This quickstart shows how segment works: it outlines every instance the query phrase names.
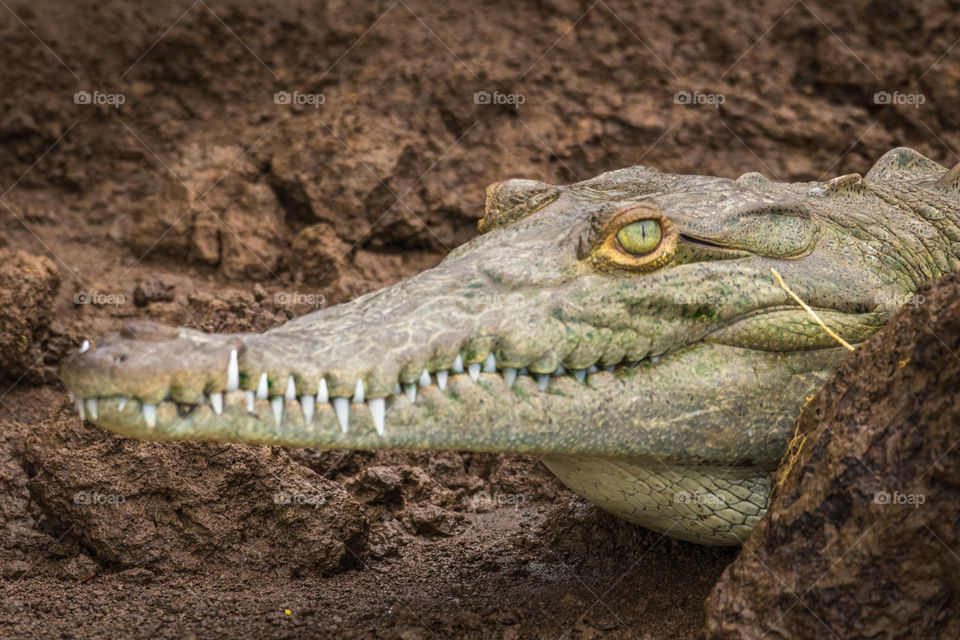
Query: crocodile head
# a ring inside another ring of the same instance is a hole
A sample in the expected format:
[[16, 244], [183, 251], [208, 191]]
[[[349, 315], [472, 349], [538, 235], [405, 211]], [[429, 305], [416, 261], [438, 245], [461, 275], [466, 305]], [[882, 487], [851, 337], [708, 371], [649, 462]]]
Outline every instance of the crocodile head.
[[737, 544], [764, 512], [771, 473], [785, 450], [791, 426], [802, 404], [821, 386], [846, 352], [776, 281], [771, 266], [838, 336], [855, 345], [885, 324], [921, 282], [956, 268], [956, 175], [914, 152], [900, 148], [884, 156], [865, 179], [853, 174], [827, 182], [785, 184], [750, 173], [736, 180], [668, 174], [640, 166], [611, 172], [567, 187], [516, 179], [490, 186], [479, 236], [450, 253], [438, 267], [355, 300], [298, 318], [262, 334], [217, 335], [140, 324], [66, 360], [62, 378], [88, 420], [122, 434], [149, 439], [206, 439], [331, 448], [412, 448], [535, 453], [577, 492], [623, 517], [680, 538], [716, 544]]

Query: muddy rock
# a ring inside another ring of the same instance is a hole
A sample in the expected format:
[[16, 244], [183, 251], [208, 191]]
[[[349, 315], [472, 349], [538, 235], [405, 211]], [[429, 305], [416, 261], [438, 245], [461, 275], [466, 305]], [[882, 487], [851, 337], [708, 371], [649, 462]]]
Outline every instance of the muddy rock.
[[308, 570], [331, 575], [355, 564], [365, 546], [366, 522], [358, 505], [344, 490], [291, 460], [282, 450], [242, 446], [192, 443], [168, 445], [111, 438], [89, 446], [42, 454], [37, 474], [30, 481], [30, 491], [40, 503], [74, 525], [71, 531], [99, 562], [114, 570], [137, 568], [159, 571], [202, 571], [218, 565], [279, 570], [289, 575]]
[[751, 534], [736, 561], [728, 567], [707, 602], [707, 638], [716, 639], [841, 637], [882, 638], [918, 637], [946, 639], [960, 637], [960, 606], [956, 598], [960, 568], [960, 505], [955, 498], [960, 487], [960, 449], [956, 448], [960, 421], [960, 358], [960, 277], [955, 274], [918, 291], [917, 305], [907, 305], [892, 323], [855, 351], [821, 392], [803, 409], [790, 450], [776, 474], [770, 511]]
[[333, 226], [328, 223], [320, 223], [304, 228], [293, 240], [288, 259], [295, 278], [305, 280], [313, 286], [336, 286], [339, 282], [344, 269], [344, 262], [352, 246], [341, 240]]
[[31, 382], [44, 381], [48, 375], [43, 365], [44, 347], [52, 317], [53, 301], [60, 284], [59, 271], [50, 259], [20, 251], [14, 251], [0, 248], [0, 350], [3, 366], [0, 366], [0, 381], [14, 382], [24, 375]]

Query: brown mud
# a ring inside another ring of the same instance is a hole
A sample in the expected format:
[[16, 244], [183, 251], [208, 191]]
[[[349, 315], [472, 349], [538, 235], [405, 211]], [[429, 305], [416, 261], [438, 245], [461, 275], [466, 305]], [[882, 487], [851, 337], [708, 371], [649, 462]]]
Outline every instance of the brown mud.
[[[81, 422], [56, 378], [58, 362], [79, 344], [143, 318], [210, 331], [262, 330], [323, 305], [334, 304], [426, 269], [475, 233], [486, 184], [512, 176], [566, 183], [632, 164], [730, 177], [756, 170], [782, 180], [818, 179], [866, 169], [884, 152], [903, 143], [951, 166], [960, 143], [960, 7], [950, 2], [763, 3], [627, 2], [337, 3], [244, 1], [70, 3], [9, 1], [0, 12], [0, 393], [0, 637], [690, 638], [704, 623], [704, 600], [737, 551], [678, 543], [604, 515], [563, 488], [535, 458], [457, 453], [348, 453], [197, 443], [157, 444], [123, 440]], [[876, 93], [924, 97], [900, 103]]]

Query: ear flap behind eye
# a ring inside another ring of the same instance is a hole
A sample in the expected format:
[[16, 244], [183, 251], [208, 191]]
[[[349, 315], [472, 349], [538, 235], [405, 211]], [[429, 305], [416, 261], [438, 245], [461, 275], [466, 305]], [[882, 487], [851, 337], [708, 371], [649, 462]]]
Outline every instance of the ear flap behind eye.
[[481, 233], [497, 227], [502, 227], [533, 213], [556, 199], [561, 191], [554, 185], [534, 180], [513, 179], [491, 184], [486, 190], [485, 215], [477, 224]]

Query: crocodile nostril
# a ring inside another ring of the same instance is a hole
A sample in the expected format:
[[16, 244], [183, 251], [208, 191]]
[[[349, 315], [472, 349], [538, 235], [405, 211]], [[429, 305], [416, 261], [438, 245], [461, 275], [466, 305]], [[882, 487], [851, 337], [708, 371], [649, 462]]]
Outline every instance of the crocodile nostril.
[[128, 357], [124, 354], [119, 354], [114, 357], [114, 362], [117, 363], [122, 363], [126, 361]]

